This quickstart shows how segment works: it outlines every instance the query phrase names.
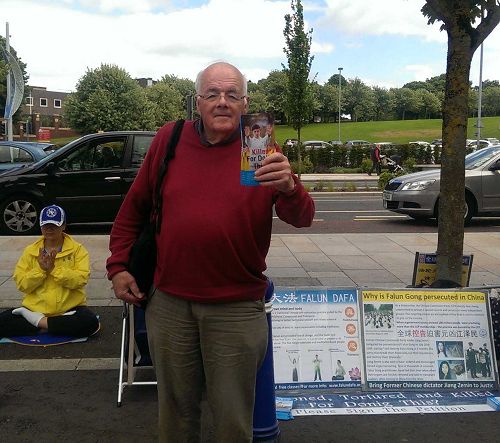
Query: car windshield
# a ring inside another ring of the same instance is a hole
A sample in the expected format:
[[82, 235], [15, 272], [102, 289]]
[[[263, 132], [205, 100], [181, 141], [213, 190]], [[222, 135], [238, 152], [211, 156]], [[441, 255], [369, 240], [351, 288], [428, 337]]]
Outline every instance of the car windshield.
[[494, 156], [500, 151], [500, 147], [493, 147], [489, 148], [484, 148], [469, 154], [465, 158], [465, 169], [467, 170], [474, 169], [480, 167], [486, 163]]

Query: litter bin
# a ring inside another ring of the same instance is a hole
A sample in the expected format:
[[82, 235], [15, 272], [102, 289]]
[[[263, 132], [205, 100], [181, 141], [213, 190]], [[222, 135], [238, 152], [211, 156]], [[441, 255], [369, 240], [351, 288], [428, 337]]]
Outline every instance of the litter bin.
[[271, 317], [272, 305], [272, 299], [274, 292], [274, 283], [269, 279], [265, 298], [266, 304], [266, 313], [268, 325], [268, 343], [266, 355], [263, 363], [257, 374], [254, 412], [253, 421], [253, 438], [254, 442], [278, 442], [280, 432], [276, 415], [275, 391], [272, 338], [272, 321]]

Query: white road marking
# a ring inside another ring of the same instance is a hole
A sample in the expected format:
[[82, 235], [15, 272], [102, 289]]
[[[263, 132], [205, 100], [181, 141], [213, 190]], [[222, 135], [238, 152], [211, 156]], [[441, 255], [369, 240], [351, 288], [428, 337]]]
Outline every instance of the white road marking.
[[384, 209], [379, 209], [381, 210], [316, 210], [315, 213], [381, 213], [388, 212], [388, 211]]

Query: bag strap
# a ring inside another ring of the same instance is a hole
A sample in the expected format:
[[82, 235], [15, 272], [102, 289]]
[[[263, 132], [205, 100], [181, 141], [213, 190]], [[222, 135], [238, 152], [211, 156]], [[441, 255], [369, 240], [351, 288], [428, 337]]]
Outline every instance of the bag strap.
[[156, 232], [159, 233], [161, 229], [162, 213], [162, 199], [161, 194], [163, 181], [168, 169], [168, 164], [175, 156], [176, 146], [177, 146], [184, 123], [184, 119], [178, 119], [175, 124], [169, 141], [166, 148], [165, 156], [158, 172], [158, 179], [156, 185], [153, 201], [153, 209], [152, 213], [156, 226]]

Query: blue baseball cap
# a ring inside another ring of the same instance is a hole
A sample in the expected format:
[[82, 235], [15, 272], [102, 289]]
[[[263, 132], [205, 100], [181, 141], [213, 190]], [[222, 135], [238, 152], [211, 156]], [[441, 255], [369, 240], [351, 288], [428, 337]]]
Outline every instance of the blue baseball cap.
[[51, 205], [42, 209], [40, 216], [40, 226], [48, 224], [53, 224], [59, 227], [65, 223], [66, 217], [64, 210], [60, 207], [56, 205]]

